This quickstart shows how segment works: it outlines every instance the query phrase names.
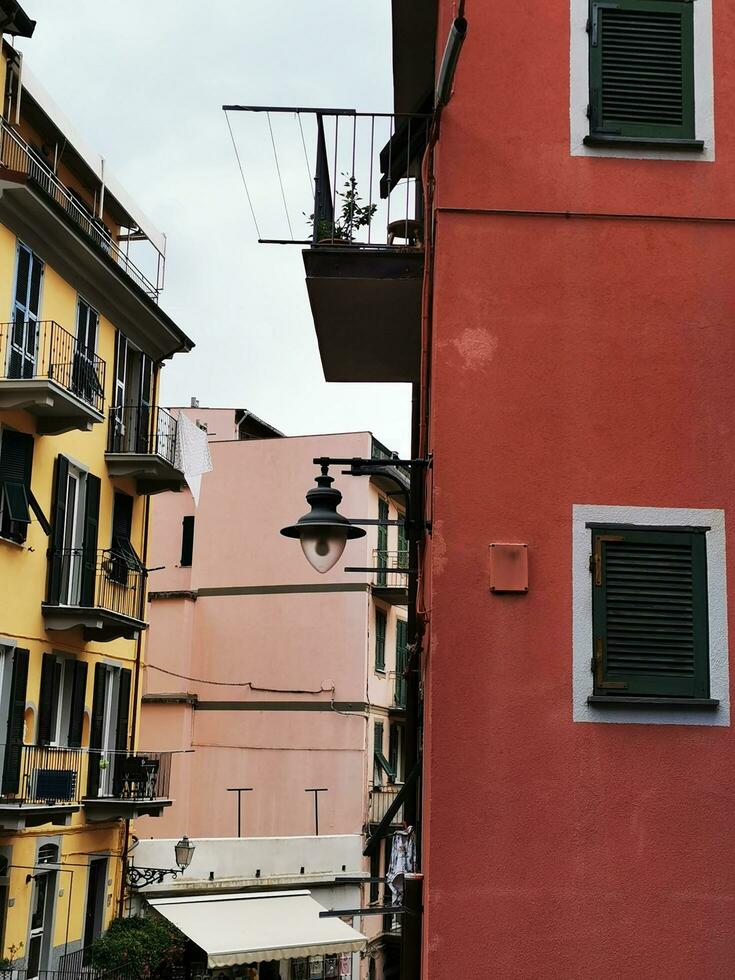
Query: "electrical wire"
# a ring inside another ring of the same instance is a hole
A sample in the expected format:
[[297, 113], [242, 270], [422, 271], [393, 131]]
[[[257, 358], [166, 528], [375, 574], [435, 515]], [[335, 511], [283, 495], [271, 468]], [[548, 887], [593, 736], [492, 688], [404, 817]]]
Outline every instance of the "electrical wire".
[[296, 112], [296, 115], [301, 135], [301, 139], [309, 182], [309, 187], [310, 195], [314, 193], [314, 183], [309, 164], [308, 155], [301, 119], [301, 114]]
[[241, 681], [231, 682], [198, 678], [185, 675], [151, 664], [144, 664], [145, 669], [152, 669], [176, 678], [194, 683], [216, 686], [247, 688], [252, 691], [263, 693], [293, 694], [316, 695], [324, 693], [334, 694], [334, 687], [321, 687], [315, 690], [305, 689], [280, 689], [256, 686], [250, 681], [245, 682]]
[[268, 124], [276, 167], [286, 218], [292, 240], [294, 235], [290, 220], [283, 183], [281, 173], [276, 147], [270, 116], [270, 112], [266, 113]]
[[229, 115], [225, 109], [225, 115], [236, 158], [252, 216], [258, 238], [262, 238], [255, 213], [252, 201], [245, 176], [243, 167], [229, 118]]

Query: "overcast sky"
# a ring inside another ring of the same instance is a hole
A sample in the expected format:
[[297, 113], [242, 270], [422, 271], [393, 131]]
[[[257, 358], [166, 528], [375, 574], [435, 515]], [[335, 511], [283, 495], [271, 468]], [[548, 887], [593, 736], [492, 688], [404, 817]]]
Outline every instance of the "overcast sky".
[[[410, 386], [338, 385], [324, 382], [306, 290], [299, 246], [259, 246], [221, 106], [226, 103], [341, 107], [370, 111], [391, 111], [390, 0], [279, 0], [279, 4], [248, 0], [23, 0], [23, 7], [38, 23], [33, 40], [20, 39], [18, 45], [40, 81], [143, 209], [168, 237], [168, 260], [162, 306], [197, 343], [194, 353], [173, 358], [164, 371], [163, 402], [186, 405], [193, 394], [206, 406], [246, 407], [289, 434], [370, 429], [392, 449], [409, 452]], [[257, 143], [247, 119], [231, 117], [259, 222], [273, 204], [273, 187], [248, 170]], [[292, 155], [292, 143], [281, 150], [286, 157]], [[301, 201], [289, 204], [297, 216]]]

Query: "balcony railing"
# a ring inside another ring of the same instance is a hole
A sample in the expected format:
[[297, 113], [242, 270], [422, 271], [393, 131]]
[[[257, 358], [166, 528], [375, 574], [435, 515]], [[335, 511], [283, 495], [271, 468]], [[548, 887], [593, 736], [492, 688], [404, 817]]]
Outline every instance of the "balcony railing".
[[107, 452], [114, 454], [151, 455], [160, 457], [172, 466], [176, 466], [177, 430], [177, 419], [163, 409], [140, 405], [124, 405], [110, 408]]
[[74, 748], [66, 748], [8, 743], [4, 748], [4, 766], [2, 803], [46, 805], [73, 804], [80, 801], [82, 750]]
[[[397, 783], [384, 786], [374, 786], [371, 791], [369, 807], [369, 819], [371, 824], [380, 824], [402, 788], [402, 784]], [[392, 823], [396, 825], [403, 823], [403, 807], [401, 806], [396, 814], [393, 818]]]
[[93, 794], [96, 798], [140, 802], [162, 799], [168, 799], [170, 791], [171, 761], [172, 752], [149, 752], [143, 751], [135, 753], [115, 752], [109, 753], [99, 750], [90, 750], [90, 774], [94, 773], [92, 780]]
[[105, 372], [105, 362], [101, 358], [82, 349], [77, 338], [53, 321], [36, 321], [19, 319], [12, 323], [0, 324], [0, 379], [15, 380], [30, 380], [47, 379], [56, 383], [86, 403], [101, 414], [104, 406]]
[[406, 709], [407, 697], [407, 681], [402, 672], [394, 671], [389, 675], [393, 682], [393, 707]]
[[125, 555], [109, 550], [103, 550], [95, 553], [93, 562], [86, 557], [82, 549], [66, 549], [49, 554], [50, 572], [49, 580], [58, 586], [58, 595], [48, 599], [48, 605], [78, 607], [105, 611], [141, 622], [143, 615], [146, 581], [146, 572], [132, 554]]
[[408, 585], [408, 550], [390, 551], [379, 549], [373, 549], [374, 568], [380, 569], [375, 574], [374, 584], [379, 588], [405, 589]]
[[13, 172], [26, 174], [30, 182], [44, 193], [77, 225], [98, 248], [112, 258], [138, 286], [154, 299], [158, 298], [160, 290], [131, 260], [113, 239], [111, 233], [101, 221], [94, 217], [33, 150], [31, 146], [4, 121], [0, 121], [0, 162], [4, 168]]
[[420, 184], [421, 162], [428, 141], [432, 118], [429, 114], [358, 113], [353, 110], [325, 110], [300, 108], [225, 106], [225, 111], [241, 110], [232, 133], [244, 175], [255, 171], [272, 175], [262, 193], [256, 188], [250, 198], [259, 239], [262, 243], [287, 243], [318, 246], [353, 246], [365, 249], [405, 248], [421, 249], [423, 241], [423, 198]]

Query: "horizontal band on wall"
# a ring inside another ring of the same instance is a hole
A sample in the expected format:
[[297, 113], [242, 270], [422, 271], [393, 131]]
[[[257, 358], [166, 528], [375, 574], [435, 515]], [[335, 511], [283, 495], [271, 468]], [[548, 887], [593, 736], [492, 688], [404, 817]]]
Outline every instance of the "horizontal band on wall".
[[310, 584], [228, 587], [222, 587], [202, 588], [194, 591], [190, 590], [159, 592], [149, 592], [149, 600], [172, 599], [179, 598], [195, 600], [202, 597], [218, 597], [260, 595], [310, 594], [338, 593], [348, 593], [367, 592], [370, 588], [369, 583], [352, 583]]
[[365, 702], [336, 702], [328, 701], [312, 702], [290, 701], [198, 701], [194, 706], [195, 711], [254, 711], [331, 712], [368, 713], [369, 705]]

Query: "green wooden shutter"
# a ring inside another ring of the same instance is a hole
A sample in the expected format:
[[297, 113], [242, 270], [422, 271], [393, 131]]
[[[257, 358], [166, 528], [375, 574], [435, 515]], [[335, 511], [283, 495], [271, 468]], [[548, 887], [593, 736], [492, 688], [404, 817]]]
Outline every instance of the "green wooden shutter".
[[25, 707], [29, 659], [29, 649], [15, 648], [13, 655], [13, 663], [4, 761], [2, 781], [2, 794], [15, 794], [19, 791], [22, 761]]
[[695, 140], [693, 0], [619, 0], [615, 2], [591, 0], [590, 11], [590, 136], [600, 135], [648, 140]]
[[703, 531], [631, 530], [612, 526], [593, 529], [593, 653], [594, 691], [596, 695], [615, 695], [709, 698], [709, 662], [706, 541]]
[[183, 568], [192, 566], [194, 536], [195, 516], [185, 516], [182, 521], [182, 544], [180, 564]]
[[396, 662], [395, 703], [397, 706], [406, 707], [406, 680], [403, 675], [406, 667], [407, 657], [407, 623], [403, 620], [398, 620], [396, 626]]
[[100, 763], [104, 721], [105, 693], [107, 668], [102, 663], [97, 663], [95, 667], [93, 697], [90, 730], [90, 750], [88, 758], [87, 796], [94, 797], [98, 795], [100, 779]]
[[385, 671], [385, 651], [386, 631], [387, 621], [385, 613], [379, 609], [375, 609], [375, 669], [382, 672]]
[[65, 456], [59, 455], [56, 460], [55, 466], [54, 487], [52, 509], [52, 525], [49, 560], [48, 601], [51, 605], [59, 603], [64, 567], [63, 549], [64, 543], [67, 486], [68, 482], [69, 463]]
[[[377, 567], [382, 569], [388, 566], [388, 525], [379, 525], [377, 537], [378, 544]], [[389, 519], [389, 506], [387, 501], [380, 497], [378, 509], [378, 519], [384, 521]], [[377, 576], [377, 585], [385, 588], [387, 580], [385, 571], [380, 571]]]
[[68, 734], [68, 746], [73, 747], [81, 747], [83, 726], [85, 698], [88, 667], [87, 663], [83, 661], [73, 661], [73, 677]]
[[119, 796], [122, 790], [125, 767], [125, 759], [128, 746], [129, 723], [132, 671], [128, 669], [121, 669], [117, 713], [116, 747], [117, 753], [114, 759], [114, 769], [113, 784], [115, 796]]
[[56, 658], [53, 654], [44, 653], [42, 663], [41, 682], [39, 699], [38, 722], [38, 734], [37, 741], [39, 745], [49, 745], [52, 739], [52, 730], [55, 713], [55, 707], [58, 703], [59, 693], [59, 665]]
[[81, 593], [80, 601], [82, 606], [91, 607], [95, 605], [95, 590], [97, 570], [97, 552], [101, 483], [100, 479], [89, 472], [86, 479], [85, 513], [83, 543], [82, 551], [83, 555]]

